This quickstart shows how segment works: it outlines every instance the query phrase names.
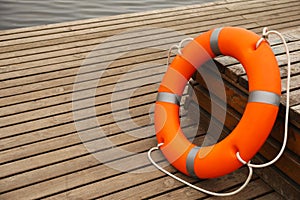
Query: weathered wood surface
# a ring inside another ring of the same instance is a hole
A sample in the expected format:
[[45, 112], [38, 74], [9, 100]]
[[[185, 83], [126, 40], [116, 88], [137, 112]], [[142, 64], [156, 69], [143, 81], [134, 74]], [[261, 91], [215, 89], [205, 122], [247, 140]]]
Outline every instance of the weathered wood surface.
[[[31, 199], [47, 197], [51, 199], [86, 199], [90, 198], [123, 199], [139, 199], [144, 198], [163, 199], [167, 198], [176, 199], [205, 199], [211, 197], [190, 189], [164, 175], [152, 167], [146, 157], [146, 151], [151, 147], [156, 145], [153, 124], [151, 117], [158, 85], [166, 69], [166, 51], [170, 46], [179, 42], [181, 38], [170, 30], [179, 31], [189, 36], [195, 36], [214, 27], [225, 26], [240, 26], [259, 33], [264, 26], [283, 31], [291, 30], [300, 25], [299, 12], [300, 3], [296, 0], [277, 1], [255, 0], [251, 1], [239, 0], [228, 0], [213, 3], [102, 18], [10, 30], [0, 31], [0, 78], [1, 82], [0, 113], [0, 199]], [[94, 48], [106, 42], [105, 52], [97, 56], [97, 62], [107, 64], [107, 69], [96, 86], [95, 95], [80, 99], [74, 99], [74, 84], [79, 69], [86, 69], [83, 93], [89, 90], [94, 82], [90, 77], [98, 71], [91, 65], [83, 66], [83, 62]], [[230, 175], [216, 180], [195, 180], [183, 177], [201, 186], [218, 191], [229, 191], [241, 185], [245, 177], [246, 170], [242, 169]], [[249, 186], [234, 199], [261, 197], [279, 199], [280, 195], [255, 175]], [[86, 130], [77, 131], [74, 121], [74, 115], [80, 110], [88, 109], [91, 99], [94, 99], [96, 116], [89, 113], [80, 119], [87, 124], [91, 118], [96, 118], [105, 135], [99, 135], [97, 127], [90, 127]], [[103, 163], [96, 159], [94, 155], [110, 155], [110, 145], [105, 143], [106, 138], [119, 148], [137, 153], [133, 155], [114, 155]], [[195, 132], [198, 126], [186, 118], [183, 109], [182, 114], [182, 124], [187, 135]], [[153, 31], [143, 30], [137, 31], [107, 42], [107, 38], [129, 30], [143, 29], [149, 26], [153, 27]], [[119, 171], [109, 166], [121, 164], [130, 172]], [[89, 145], [97, 144], [92, 155], [82, 143]], [[196, 140], [202, 141], [204, 132], [200, 130]], [[149, 170], [149, 173], [133, 173], [140, 169]], [[74, 102], [80, 102], [79, 110], [74, 110]], [[128, 51], [126, 47], [133, 44], [135, 48]], [[122, 56], [112, 62], [121, 50]], [[128, 126], [132, 121], [136, 123], [137, 127]], [[294, 105], [295, 111], [299, 111], [299, 106]], [[122, 88], [114, 93], [118, 85]], [[172, 172], [176, 173], [174, 169], [168, 167]], [[115, 107], [112, 114], [112, 103]], [[81, 139], [79, 134], [85, 134]]]

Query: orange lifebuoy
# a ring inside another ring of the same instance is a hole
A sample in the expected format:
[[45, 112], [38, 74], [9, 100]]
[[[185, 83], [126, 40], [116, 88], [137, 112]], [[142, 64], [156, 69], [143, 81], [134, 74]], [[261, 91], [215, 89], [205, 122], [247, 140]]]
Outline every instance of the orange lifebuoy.
[[[215, 29], [202, 34], [186, 45], [181, 54], [176, 56], [165, 74], [158, 90], [158, 94], [155, 109], [155, 126], [158, 143], [164, 143], [160, 148], [167, 159], [172, 165], [184, 174], [201, 178], [215, 178], [232, 172], [243, 165], [237, 158], [235, 153], [239, 152], [242, 159], [248, 161], [256, 154], [267, 138], [274, 124], [278, 113], [281, 91], [281, 80], [278, 65], [275, 57], [268, 43], [264, 41], [256, 49], [256, 44], [260, 37], [252, 32], [241, 28], [227, 27]], [[180, 127], [179, 116], [179, 104], [181, 96], [188, 80], [196, 70], [199, 67], [211, 58], [222, 54], [236, 58], [242, 64], [246, 71], [249, 83], [249, 98], [243, 115], [240, 121], [230, 135], [220, 142], [212, 146], [206, 147], [199, 147], [187, 140]]]

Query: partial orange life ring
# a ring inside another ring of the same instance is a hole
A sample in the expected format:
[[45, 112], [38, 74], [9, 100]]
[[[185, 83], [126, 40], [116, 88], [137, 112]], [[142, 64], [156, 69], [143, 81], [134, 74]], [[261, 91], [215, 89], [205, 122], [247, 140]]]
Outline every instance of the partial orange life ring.
[[[215, 29], [202, 34], [186, 45], [183, 49], [181, 54], [176, 56], [165, 74], [158, 90], [157, 100], [155, 106], [155, 122], [156, 136], [159, 143], [164, 143], [160, 148], [168, 161], [178, 170], [187, 175], [202, 178], [213, 178], [225, 175], [232, 172], [243, 165], [236, 157], [236, 153], [239, 152], [242, 159], [248, 162], [259, 150], [267, 138], [275, 122], [279, 108], [281, 89], [281, 82], [279, 68], [275, 57], [268, 43], [264, 41], [256, 49], [256, 44], [260, 37], [256, 34], [243, 28], [225, 27]], [[249, 94], [248, 101], [241, 120], [232, 132], [225, 139], [210, 147], [199, 147], [187, 140], [180, 127], [179, 114], [179, 108], [180, 98], [187, 83], [190, 78], [197, 68], [210, 59], [219, 55], [224, 55], [234, 57], [242, 64], [246, 71], [249, 83]]]

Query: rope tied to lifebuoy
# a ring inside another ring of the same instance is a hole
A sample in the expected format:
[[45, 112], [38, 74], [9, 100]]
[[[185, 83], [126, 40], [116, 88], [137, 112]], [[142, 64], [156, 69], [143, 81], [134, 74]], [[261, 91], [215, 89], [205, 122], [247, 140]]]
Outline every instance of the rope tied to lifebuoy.
[[[257, 42], [256, 47], [257, 48], [259, 48], [259, 46], [264, 39], [268, 42], [268, 37], [270, 34], [274, 34], [280, 37], [280, 38], [283, 43], [285, 49], [287, 62], [287, 70], [286, 91], [286, 107], [285, 114], [284, 131], [284, 135], [281, 149], [275, 158], [268, 162], [263, 164], [247, 164], [249, 166], [255, 168], [262, 168], [267, 167], [275, 163], [282, 155], [285, 149], [287, 143], [288, 135], [288, 122], [289, 118], [290, 90], [291, 69], [291, 62], [290, 55], [287, 43], [283, 36], [280, 32], [272, 30], [273, 31], [268, 31], [267, 27], [266, 26], [263, 30], [262, 38]], [[242, 159], [238, 151], [237, 156], [237, 157], [241, 163], [245, 164], [248, 163]]]
[[[269, 43], [268, 39], [269, 35], [274, 34], [279, 36], [284, 46], [286, 52], [287, 62], [287, 70], [286, 93], [286, 106], [285, 115], [284, 136], [282, 146], [279, 152], [275, 158], [268, 162], [263, 164], [251, 164], [251, 159], [247, 162], [242, 158], [239, 151], [236, 153], [236, 157], [240, 163], [248, 166], [249, 173], [243, 185], [237, 189], [231, 192], [225, 193], [220, 193], [209, 191], [194, 185], [180, 178], [164, 169], [160, 166], [152, 159], [151, 154], [153, 151], [158, 150], [165, 144], [160, 142], [156, 147], [151, 148], [148, 152], [148, 157], [150, 161], [155, 167], [169, 176], [194, 189], [207, 194], [215, 196], [230, 196], [236, 194], [242, 190], [247, 186], [251, 179], [253, 172], [253, 168], [261, 168], [269, 166], [275, 163], [282, 155], [286, 146], [288, 135], [288, 127], [289, 111], [290, 89], [291, 64], [291, 61], [287, 43], [282, 34], [277, 31], [271, 30], [273, 31], [269, 31], [265, 27], [263, 30], [262, 37], [257, 41], [256, 45], [256, 49], [258, 49], [263, 41], [265, 41]], [[193, 38], [186, 38], [181, 41], [178, 45], [171, 46], [168, 52], [167, 66], [169, 66], [171, 53], [174, 48], [178, 48], [177, 49], [178, 54], [182, 54], [181, 50], [183, 43], [189, 40], [193, 40]]]

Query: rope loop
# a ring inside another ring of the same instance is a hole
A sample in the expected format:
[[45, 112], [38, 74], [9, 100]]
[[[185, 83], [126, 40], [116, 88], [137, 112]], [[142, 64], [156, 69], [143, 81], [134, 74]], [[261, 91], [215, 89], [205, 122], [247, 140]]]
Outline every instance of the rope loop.
[[181, 48], [183, 47], [183, 43], [187, 41], [191, 41], [194, 39], [192, 38], [186, 38], [182, 40], [181, 41], [179, 44], [178, 52], [181, 56], [182, 55]]
[[[287, 43], [285, 39], [281, 33], [277, 31], [273, 30], [269, 31], [266, 27], [263, 29], [262, 38], [257, 42], [256, 47], [258, 48], [262, 41], [262, 40], [266, 40], [268, 43], [268, 39], [269, 35], [273, 34], [278, 36], [281, 40], [284, 46], [286, 54], [287, 62], [287, 69], [286, 94], [287, 95], [286, 100], [285, 120], [284, 127], [284, 134], [282, 146], [279, 152], [275, 158], [268, 162], [263, 164], [247, 164], [251, 167], [256, 168], [262, 168], [267, 167], [275, 163], [282, 155], [285, 149], [288, 137], [288, 125], [289, 117], [290, 97], [290, 92], [291, 62], [290, 55]], [[237, 157], [240, 162], [244, 164], [247, 163], [239, 156], [241, 155], [237, 154]]]
[[264, 41], [268, 42], [268, 36], [269, 32], [268, 34], [268, 28], [266, 27], [264, 27], [262, 33], [262, 37], [257, 41], [256, 45], [256, 49], [259, 47], [263, 40]]
[[181, 50], [183, 46], [183, 43], [187, 41], [191, 41], [194, 39], [192, 38], [186, 38], [182, 40], [181, 40], [178, 45], [173, 45], [169, 48], [168, 52], [167, 65], [168, 67], [170, 63], [170, 59], [171, 55], [173, 49], [177, 49], [177, 53], [180, 55], [182, 55], [182, 51]]
[[168, 67], [170, 63], [170, 59], [171, 55], [173, 49], [177, 49], [178, 51], [179, 47], [178, 45], [173, 45], [169, 48], [168, 53], [167, 63], [167, 67]]

